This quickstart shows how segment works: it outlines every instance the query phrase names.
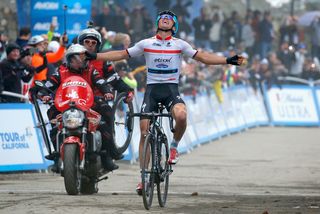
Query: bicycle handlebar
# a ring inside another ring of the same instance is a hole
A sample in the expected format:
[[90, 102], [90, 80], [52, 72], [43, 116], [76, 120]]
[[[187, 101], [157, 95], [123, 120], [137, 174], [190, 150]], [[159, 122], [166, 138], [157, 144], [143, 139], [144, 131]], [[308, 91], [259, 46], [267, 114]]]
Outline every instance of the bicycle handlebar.
[[170, 128], [171, 132], [175, 133], [175, 130], [173, 126], [173, 118], [171, 113], [162, 113], [152, 112], [150, 113], [134, 113], [129, 115], [129, 117], [153, 117], [151, 118], [160, 117], [168, 117], [169, 119]]

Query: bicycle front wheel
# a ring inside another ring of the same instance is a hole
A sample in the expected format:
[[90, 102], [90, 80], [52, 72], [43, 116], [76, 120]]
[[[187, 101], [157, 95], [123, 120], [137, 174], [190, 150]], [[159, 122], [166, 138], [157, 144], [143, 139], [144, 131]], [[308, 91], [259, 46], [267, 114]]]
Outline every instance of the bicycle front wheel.
[[143, 189], [142, 187], [142, 192], [144, 207], [148, 210], [149, 210], [152, 204], [154, 188], [154, 173], [153, 168], [155, 161], [154, 162], [155, 156], [153, 151], [152, 151], [154, 147], [154, 139], [153, 135], [149, 134], [148, 134], [145, 140], [144, 145], [142, 157], [142, 169], [141, 173], [142, 181]]
[[128, 103], [124, 102], [125, 99], [127, 94], [124, 92], [119, 94], [118, 95], [115, 100], [112, 108], [113, 118], [114, 123], [113, 124], [113, 132], [115, 144], [115, 149], [118, 154], [121, 154], [126, 151], [130, 143], [132, 136], [134, 122], [133, 117], [128, 116], [133, 113], [133, 106], [132, 102]]
[[158, 142], [158, 154], [159, 168], [159, 172], [157, 182], [157, 191], [159, 206], [164, 207], [166, 203], [169, 185], [169, 176], [171, 172], [171, 165], [168, 164], [169, 154], [169, 150], [168, 143], [167, 139], [165, 135], [159, 135], [158, 138], [160, 138]]

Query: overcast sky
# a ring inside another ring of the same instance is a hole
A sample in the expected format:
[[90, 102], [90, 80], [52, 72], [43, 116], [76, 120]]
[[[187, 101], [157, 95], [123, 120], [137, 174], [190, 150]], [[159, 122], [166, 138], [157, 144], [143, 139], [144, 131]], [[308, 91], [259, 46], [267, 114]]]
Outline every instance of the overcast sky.
[[287, 3], [291, 0], [265, 0], [268, 2], [273, 6], [275, 7], [279, 7], [280, 6], [284, 3]]

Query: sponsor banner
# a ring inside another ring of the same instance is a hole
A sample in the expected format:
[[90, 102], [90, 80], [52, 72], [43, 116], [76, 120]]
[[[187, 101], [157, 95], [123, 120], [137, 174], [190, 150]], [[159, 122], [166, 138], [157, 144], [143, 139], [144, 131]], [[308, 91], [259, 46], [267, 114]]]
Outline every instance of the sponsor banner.
[[[86, 24], [91, 18], [91, 1], [69, 0], [49, 0], [45, 1], [35, 0], [31, 0], [31, 20], [32, 34], [34, 35], [43, 34], [47, 33], [53, 20], [53, 17], [56, 17], [57, 25], [55, 31], [61, 34], [65, 33], [64, 32], [64, 22], [66, 25], [66, 29], [70, 42], [82, 29], [86, 28]], [[64, 5], [68, 6], [66, 10], [64, 10]]]
[[246, 87], [247, 92], [249, 101], [251, 106], [250, 110], [253, 115], [254, 115], [257, 125], [265, 125], [269, 123], [269, 120], [266, 108], [264, 103], [264, 99], [260, 92], [260, 91], [255, 92], [251, 87]]
[[283, 125], [281, 124], [290, 125], [318, 125], [319, 119], [316, 107], [313, 91], [310, 87], [306, 86], [283, 86], [281, 90], [277, 87], [273, 87], [267, 91], [267, 98], [270, 115], [272, 122], [276, 125]]
[[217, 133], [221, 136], [225, 135], [229, 133], [227, 124], [225, 118], [223, 109], [221, 105], [218, 101], [215, 94], [213, 93], [211, 93], [211, 95], [209, 99], [209, 103], [211, 103], [212, 115], [217, 128]]
[[314, 92], [316, 101], [316, 105], [319, 118], [319, 123], [320, 121], [320, 87], [315, 87]]
[[224, 114], [224, 118], [227, 124], [228, 130], [230, 132], [235, 132], [239, 131], [239, 127], [240, 125], [238, 120], [237, 119], [237, 114], [233, 108], [232, 101], [231, 103], [231, 99], [229, 96], [230, 91], [228, 90], [224, 90], [223, 94], [224, 98], [224, 100], [222, 104], [221, 104]]
[[0, 171], [15, 171], [22, 170], [45, 169], [47, 168], [42, 150], [39, 136], [35, 128], [36, 124], [31, 104], [0, 104], [0, 114], [1, 120], [6, 122], [0, 123]]
[[237, 122], [237, 129], [244, 129], [246, 126], [246, 121], [241, 107], [243, 104], [245, 100], [246, 94], [245, 92], [241, 90], [245, 86], [233, 86], [229, 91], [228, 95], [231, 102], [232, 108], [234, 111], [235, 115], [234, 115]]

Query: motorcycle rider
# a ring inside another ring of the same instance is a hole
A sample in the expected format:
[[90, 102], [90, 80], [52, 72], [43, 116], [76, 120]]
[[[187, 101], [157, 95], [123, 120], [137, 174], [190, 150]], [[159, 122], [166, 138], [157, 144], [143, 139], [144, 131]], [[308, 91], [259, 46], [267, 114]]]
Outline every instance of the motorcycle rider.
[[[87, 50], [85, 47], [79, 44], [72, 44], [67, 50], [65, 55], [66, 63], [60, 66], [56, 72], [47, 79], [44, 83], [46, 87], [52, 91], [55, 91], [63, 81], [65, 79], [71, 76], [79, 76], [85, 79], [89, 84], [92, 88], [95, 95], [102, 95], [107, 101], [113, 96], [112, 93], [111, 88], [107, 82], [92, 64], [90, 65], [86, 58], [85, 53]], [[118, 166], [114, 164], [112, 159], [107, 151], [101, 153], [102, 164], [105, 170], [110, 171], [114, 170], [118, 168]], [[53, 104], [47, 112], [49, 120], [56, 118], [56, 116], [60, 113]], [[106, 114], [105, 113], [103, 108], [99, 103], [95, 102], [92, 109], [98, 112], [102, 115]], [[50, 132], [50, 137], [55, 149], [57, 129], [53, 128]], [[53, 164], [52, 171], [58, 172], [58, 157], [55, 157], [54, 160], [55, 164]], [[45, 102], [49, 101], [52, 98], [44, 93], [41, 99]], [[109, 142], [103, 142], [102, 149], [107, 149], [105, 144]]]
[[[125, 92], [127, 93], [127, 97], [126, 102], [131, 102], [134, 96], [133, 89], [128, 86], [121, 78], [115, 70], [112, 64], [108, 62], [104, 62], [100, 60], [89, 60], [89, 66], [93, 66], [104, 78], [108, 80], [108, 82], [118, 93]], [[112, 158], [116, 160], [122, 159], [123, 155], [116, 152], [114, 146], [114, 138], [112, 132], [113, 121], [112, 118], [112, 111], [111, 107], [107, 105], [102, 109], [103, 113], [103, 116], [105, 123], [100, 126], [103, 141], [109, 142], [105, 145], [109, 148], [104, 148], [109, 151]], [[90, 23], [90, 26], [79, 33], [78, 38], [78, 43], [82, 45], [86, 48], [88, 52], [93, 53], [98, 53], [100, 49], [102, 42], [101, 34], [96, 30], [92, 27], [92, 23]], [[115, 168], [118, 168], [118, 165], [114, 165]], [[113, 99], [112, 95], [109, 99]]]

